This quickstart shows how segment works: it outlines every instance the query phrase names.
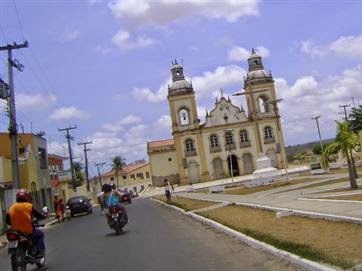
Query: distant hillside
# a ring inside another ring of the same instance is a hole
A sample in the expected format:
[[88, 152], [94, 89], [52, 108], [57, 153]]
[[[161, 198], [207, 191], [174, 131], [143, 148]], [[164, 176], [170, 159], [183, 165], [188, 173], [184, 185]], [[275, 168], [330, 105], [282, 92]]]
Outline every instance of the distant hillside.
[[[313, 146], [321, 143], [318, 141], [314, 141], [312, 142], [305, 143], [303, 144], [299, 144], [291, 146], [287, 146], [286, 149], [286, 150], [288, 161], [291, 161], [293, 156], [297, 153], [300, 153], [312, 151]], [[332, 139], [326, 139], [322, 141], [324, 145], [332, 142], [334, 142], [334, 138], [330, 138]]]

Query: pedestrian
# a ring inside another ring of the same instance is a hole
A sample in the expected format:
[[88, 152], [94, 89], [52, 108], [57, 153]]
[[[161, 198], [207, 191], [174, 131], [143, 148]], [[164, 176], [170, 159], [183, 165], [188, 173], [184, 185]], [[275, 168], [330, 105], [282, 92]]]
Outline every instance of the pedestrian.
[[58, 196], [54, 196], [53, 205], [54, 211], [55, 213], [58, 207]]
[[63, 223], [64, 221], [65, 205], [63, 199], [59, 199], [58, 204], [58, 208], [60, 212], [60, 219]]
[[171, 193], [173, 189], [172, 190], [172, 185], [170, 183], [167, 179], [164, 180], [165, 184], [165, 195], [168, 203], [169, 202], [171, 201]]

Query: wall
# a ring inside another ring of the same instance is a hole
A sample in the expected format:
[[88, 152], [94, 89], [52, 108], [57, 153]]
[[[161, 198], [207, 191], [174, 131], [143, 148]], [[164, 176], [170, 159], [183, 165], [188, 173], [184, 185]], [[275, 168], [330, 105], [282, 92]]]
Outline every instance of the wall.
[[[175, 151], [166, 151], [164, 152], [153, 152], [149, 153], [149, 157], [151, 168], [152, 184], [155, 186], [164, 186], [164, 180], [167, 179], [174, 184], [179, 183], [179, 178]], [[168, 160], [171, 159], [171, 161]]]

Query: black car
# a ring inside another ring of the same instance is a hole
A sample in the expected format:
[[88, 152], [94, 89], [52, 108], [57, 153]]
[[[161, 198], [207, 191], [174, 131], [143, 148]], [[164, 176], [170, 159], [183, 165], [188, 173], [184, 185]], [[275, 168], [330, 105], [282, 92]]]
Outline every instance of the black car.
[[92, 204], [89, 202], [92, 200], [85, 196], [75, 196], [77, 197], [73, 197], [68, 200], [67, 204], [69, 207], [71, 214], [71, 216], [74, 216], [75, 214], [84, 213], [86, 212], [88, 214], [92, 213]]

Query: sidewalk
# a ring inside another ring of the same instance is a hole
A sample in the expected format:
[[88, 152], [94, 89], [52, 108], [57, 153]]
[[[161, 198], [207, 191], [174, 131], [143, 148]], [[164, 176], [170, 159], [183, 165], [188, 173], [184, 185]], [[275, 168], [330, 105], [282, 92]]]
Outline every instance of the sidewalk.
[[[206, 182], [191, 184], [193, 185], [175, 186], [175, 193], [189, 192], [190, 190], [199, 189], [205, 189], [216, 186], [223, 185], [241, 184], [242, 183], [253, 179], [253, 175], [252, 174], [246, 175], [234, 177], [233, 179], [229, 178]], [[151, 197], [165, 194], [164, 193], [164, 187], [154, 187], [142, 193], [141, 197]], [[290, 175], [304, 172], [310, 170], [310, 168], [306, 166], [301, 166], [303, 167], [288, 168], [288, 174]], [[284, 177], [285, 172], [284, 168], [283, 170], [279, 170], [280, 177]]]
[[[348, 217], [358, 220], [362, 220], [362, 207], [361, 202], [332, 201], [316, 200], [309, 199], [312, 194], [321, 190], [317, 187], [305, 187], [313, 183], [318, 183], [321, 181], [316, 181], [314, 182], [305, 183], [287, 186], [246, 195], [214, 194], [190, 193], [179, 194], [181, 196], [194, 199], [217, 201], [215, 202], [228, 202], [238, 204], [250, 204], [267, 206], [273, 208], [284, 208], [288, 209], [321, 214], [332, 216]], [[342, 182], [328, 185], [323, 188], [333, 189], [345, 187], [349, 182]], [[362, 179], [358, 179], [358, 184], [361, 188], [362, 184]], [[338, 195], [342, 192], [328, 194], [331, 195]], [[299, 190], [290, 190], [294, 188], [300, 188]], [[361, 189], [358, 193], [362, 194]], [[326, 180], [334, 179], [332, 177]]]
[[[51, 226], [52, 225], [56, 223], [57, 223], [57, 221], [54, 216], [52, 216], [48, 217], [48, 218], [41, 221], [41, 224], [45, 224], [45, 227]], [[7, 241], [6, 235], [0, 235], [0, 249], [5, 248], [8, 242]]]

